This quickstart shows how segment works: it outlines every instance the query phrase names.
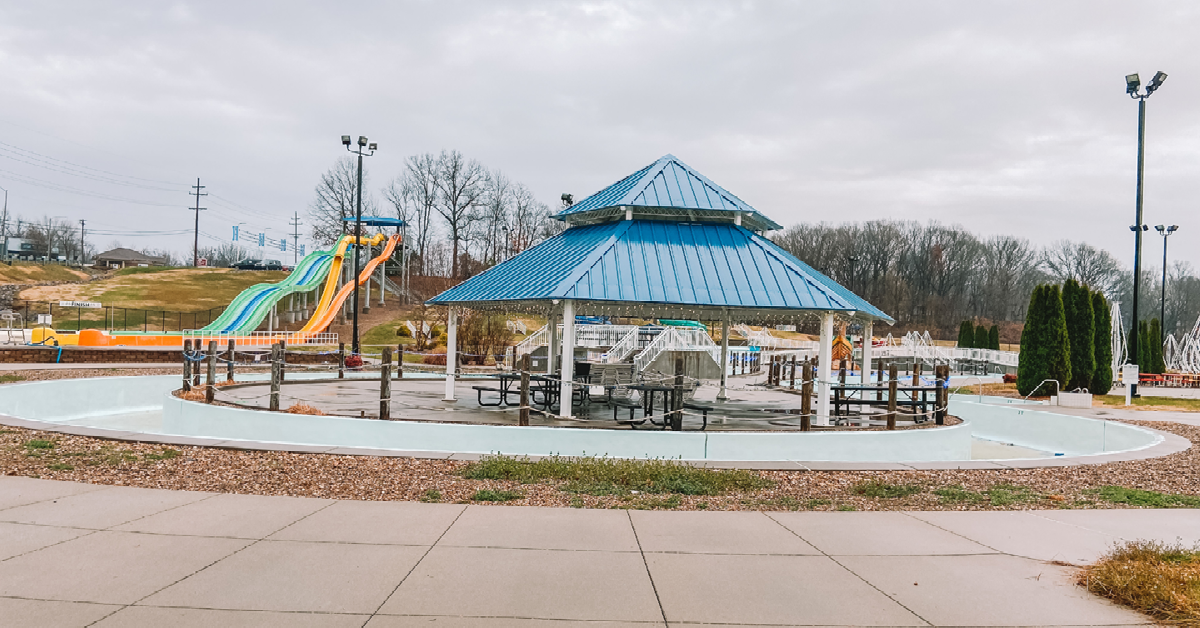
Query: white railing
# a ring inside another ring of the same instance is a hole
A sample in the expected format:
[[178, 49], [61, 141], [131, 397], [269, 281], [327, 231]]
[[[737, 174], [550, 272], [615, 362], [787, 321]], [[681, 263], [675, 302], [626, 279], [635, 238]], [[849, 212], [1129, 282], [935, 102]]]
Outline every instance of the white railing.
[[612, 347], [616, 345], [631, 331], [637, 331], [639, 327], [631, 325], [577, 325], [575, 327], [575, 346], [583, 348]]
[[706, 330], [667, 327], [663, 330], [645, 349], [634, 358], [634, 372], [644, 372], [654, 360], [665, 351], [702, 351], [708, 353], [719, 363], [720, 359], [720, 346], [716, 344]]
[[629, 331], [615, 344], [608, 350], [606, 362], [611, 364], [623, 362], [632, 352], [638, 348], [640, 331], [639, 327], [635, 327]]
[[819, 344], [814, 341], [787, 339], [773, 335], [767, 327], [760, 330], [755, 330], [744, 324], [733, 325], [732, 330], [746, 339], [749, 345], [761, 347], [767, 349], [816, 349]]
[[954, 364], [958, 361], [986, 362], [1015, 368], [1018, 364], [1019, 354], [1014, 352], [985, 349], [942, 347], [935, 345], [928, 333], [908, 332], [898, 345], [890, 344], [873, 348], [872, 355], [878, 358], [900, 358], [936, 364]]
[[520, 356], [532, 353], [538, 348], [547, 345], [549, 341], [549, 325], [545, 325], [528, 336], [515, 346], [515, 355]]
[[325, 332], [306, 332], [298, 331], [294, 332], [280, 331], [227, 332], [196, 330], [184, 330], [182, 334], [183, 339], [198, 342], [203, 346], [214, 340], [220, 348], [228, 345], [229, 340], [233, 340], [237, 346], [268, 346], [277, 342], [282, 341], [290, 345], [338, 345], [338, 334]]
[[525, 336], [528, 332], [526, 326], [521, 320], [506, 320], [506, 327], [510, 333], [518, 333]]

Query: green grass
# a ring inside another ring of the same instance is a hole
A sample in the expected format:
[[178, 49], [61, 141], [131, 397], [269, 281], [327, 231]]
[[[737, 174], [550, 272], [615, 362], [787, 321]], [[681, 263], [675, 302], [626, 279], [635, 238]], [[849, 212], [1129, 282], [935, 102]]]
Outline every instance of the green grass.
[[130, 267], [119, 269], [114, 272], [114, 276], [122, 276], [146, 274], [150, 274], [179, 269], [184, 267], [170, 266], [147, 266], [145, 267]]
[[437, 503], [442, 501], [442, 493], [435, 489], [426, 489], [423, 493], [420, 499], [421, 502], [430, 503]]
[[524, 497], [524, 494], [517, 491], [502, 490], [480, 489], [470, 499], [474, 501], [480, 501], [499, 502], [516, 500]]
[[10, 383], [14, 382], [25, 381], [25, 379], [23, 376], [15, 374], [5, 374], [0, 376], [0, 383]]
[[397, 329], [403, 327], [404, 323], [407, 318], [399, 318], [373, 327], [363, 334], [360, 341], [362, 345], [390, 345], [394, 346], [398, 344], [408, 345], [414, 342], [411, 337], [396, 336]]
[[[1192, 399], [1156, 396], [1143, 396], [1132, 400], [1132, 407], [1167, 407], [1183, 411], [1200, 412], [1200, 399]], [[1093, 398], [1106, 406], [1125, 407], [1125, 397], [1121, 395], [1098, 395]]]
[[663, 497], [639, 497], [625, 500], [621, 505], [614, 506], [619, 509], [646, 510], [669, 510], [677, 508], [682, 504], [681, 497], [676, 494]]
[[55, 441], [35, 439], [26, 442], [24, 445], [30, 455], [40, 454], [41, 453], [53, 449], [56, 445]]
[[1004, 506], [1034, 502], [1040, 500], [1042, 496], [1025, 487], [1006, 483], [1001, 483], [992, 486], [981, 492], [966, 489], [959, 485], [951, 485], [937, 488], [930, 492], [938, 497], [940, 502], [944, 504], [978, 504], [989, 503], [994, 506]]
[[144, 459], [147, 461], [156, 461], [173, 459], [181, 455], [181, 452], [177, 450], [168, 448], [158, 453], [145, 454]]
[[862, 496], [874, 498], [899, 498], [906, 497], [920, 493], [924, 491], [924, 487], [917, 484], [902, 484], [904, 485], [890, 484], [885, 482], [872, 480], [858, 483], [852, 489], [854, 493]]
[[51, 470], [58, 471], [70, 471], [75, 468], [71, 465], [63, 463], [53, 463], [46, 466]]
[[511, 480], [526, 483], [564, 481], [563, 491], [593, 495], [624, 495], [636, 491], [643, 493], [668, 493], [692, 495], [719, 495], [734, 491], [754, 490], [771, 486], [771, 482], [754, 473], [743, 470], [716, 470], [700, 468], [674, 461], [657, 459], [637, 460], [592, 457], [584, 458], [552, 457], [534, 461], [505, 456], [488, 456], [464, 468], [462, 475], [469, 479]]
[[836, 507], [835, 511], [844, 512], [855, 511], [857, 510], [855, 506], [848, 504], [841, 504]]
[[1147, 508], [1200, 508], [1200, 497], [1195, 496], [1164, 493], [1147, 490], [1126, 488], [1117, 486], [1105, 486], [1098, 489], [1094, 489], [1084, 492], [1107, 502]]

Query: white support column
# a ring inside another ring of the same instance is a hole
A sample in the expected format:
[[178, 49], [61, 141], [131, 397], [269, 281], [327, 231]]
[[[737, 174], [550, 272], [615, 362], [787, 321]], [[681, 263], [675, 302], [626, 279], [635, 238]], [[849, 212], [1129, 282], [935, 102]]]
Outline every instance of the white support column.
[[834, 312], [826, 312], [822, 317], [819, 345], [819, 363], [817, 371], [817, 387], [818, 405], [815, 425], [828, 426], [830, 422], [830, 401], [832, 370], [832, 350], [834, 319]]
[[575, 335], [574, 330], [575, 324], [572, 300], [564, 300], [562, 311], [563, 323], [561, 365], [562, 381], [560, 391], [560, 416], [570, 417], [572, 408], [572, 387], [574, 367], [574, 347]]
[[379, 274], [379, 306], [385, 306], [386, 284], [386, 276], [385, 271], [386, 263], [381, 263], [378, 268]]
[[454, 389], [457, 357], [456, 335], [457, 319], [457, 313], [454, 307], [448, 308], [447, 327], [446, 380], [444, 401], [455, 401], [455, 393]]
[[716, 399], [722, 401], [727, 400], [726, 388], [727, 384], [727, 376], [729, 369], [729, 359], [728, 355], [730, 324], [730, 319], [728, 309], [724, 313], [722, 332], [721, 353], [720, 389]]
[[860, 383], [864, 386], [871, 384], [871, 371], [872, 349], [873, 321], [868, 321], [863, 324], [863, 339], [862, 358]]
[[547, 320], [548, 341], [547, 342], [547, 367], [546, 372], [548, 376], [554, 372], [555, 356], [558, 350], [558, 334], [557, 330], [558, 324], [558, 308], [552, 307]]

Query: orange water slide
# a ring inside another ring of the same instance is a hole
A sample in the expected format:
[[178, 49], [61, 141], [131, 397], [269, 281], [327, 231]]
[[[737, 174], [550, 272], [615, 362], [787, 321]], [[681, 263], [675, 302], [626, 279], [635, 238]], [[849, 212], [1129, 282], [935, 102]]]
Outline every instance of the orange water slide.
[[[339, 309], [354, 290], [355, 283], [346, 283], [335, 295], [329, 283], [309, 322], [301, 330], [294, 332], [292, 343], [301, 343], [313, 334], [322, 332], [329, 326]], [[389, 237], [382, 253], [370, 260], [359, 274], [358, 281], [359, 285], [367, 282], [378, 266], [390, 258], [401, 239], [399, 234]], [[331, 272], [330, 279], [336, 287], [337, 276]]]

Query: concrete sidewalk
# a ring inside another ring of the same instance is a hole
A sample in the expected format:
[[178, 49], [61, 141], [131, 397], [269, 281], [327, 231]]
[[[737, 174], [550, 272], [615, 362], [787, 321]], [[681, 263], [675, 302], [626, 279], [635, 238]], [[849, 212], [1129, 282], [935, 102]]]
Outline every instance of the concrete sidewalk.
[[1200, 541], [1200, 511], [860, 512], [661, 512], [556, 509], [393, 502], [362, 502], [179, 492], [0, 477], [0, 626], [481, 626], [682, 626], [710, 623], [737, 625], [1127, 625], [1149, 623], [1144, 617], [1092, 596], [1071, 583], [1072, 568], [1050, 562], [1082, 563], [1097, 558], [1114, 540], [1136, 538]]

